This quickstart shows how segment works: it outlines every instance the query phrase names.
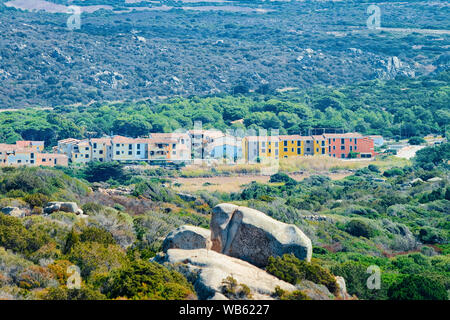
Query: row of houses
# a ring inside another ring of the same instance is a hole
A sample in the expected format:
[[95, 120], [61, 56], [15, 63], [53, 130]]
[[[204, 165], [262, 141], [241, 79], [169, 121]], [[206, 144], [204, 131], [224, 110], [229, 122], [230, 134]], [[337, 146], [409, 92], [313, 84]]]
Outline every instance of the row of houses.
[[22, 165], [35, 166], [67, 166], [69, 162], [67, 155], [55, 153], [44, 153], [44, 141], [18, 141], [14, 144], [6, 144], [0, 143], [0, 166], [18, 166]]
[[364, 136], [358, 133], [328, 134], [307, 136], [295, 135], [275, 135], [271, 136], [263, 135], [243, 135], [226, 133], [216, 130], [207, 130], [198, 129], [180, 133], [151, 133], [148, 137], [140, 138], [131, 138], [117, 135], [86, 139], [75, 139], [71, 138], [58, 141], [58, 145], [53, 148], [53, 153], [44, 153], [44, 143], [37, 141], [19, 141], [14, 145], [0, 144], [0, 160], [3, 165], [45, 165], [49, 166], [75, 164], [85, 164], [92, 161], [108, 162], [115, 161], [132, 163], [139, 162], [156, 163], [162, 161], [177, 163], [183, 162], [188, 163], [199, 161], [225, 159], [229, 162], [255, 163], [266, 160], [319, 155], [325, 155], [342, 159], [355, 157], [360, 158], [371, 158], [375, 155], [373, 138]]
[[258, 136], [244, 137], [243, 140], [245, 162], [253, 162], [259, 159], [271, 158], [275, 159], [296, 157], [303, 156], [326, 155], [331, 157], [343, 159], [356, 157], [357, 158], [371, 158], [375, 156], [374, 143], [374, 139], [370, 137], [366, 137], [358, 133], [345, 133], [341, 134], [327, 134], [307, 136], [293, 135], [284, 135], [264, 137]]

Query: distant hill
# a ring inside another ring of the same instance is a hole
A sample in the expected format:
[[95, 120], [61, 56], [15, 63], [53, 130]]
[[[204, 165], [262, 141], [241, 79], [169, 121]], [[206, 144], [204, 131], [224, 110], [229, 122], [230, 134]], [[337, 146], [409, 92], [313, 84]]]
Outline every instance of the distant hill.
[[[382, 30], [368, 30], [366, 23], [368, 17], [367, 8], [371, 2], [351, 1], [260, 2], [250, 1], [184, 3], [179, 1], [163, 1], [159, 4], [147, 2], [98, 0], [81, 1], [51, 0], [53, 4], [63, 8], [68, 5], [91, 6], [108, 6], [92, 13], [81, 14], [81, 30], [69, 31], [67, 25], [68, 13], [32, 12], [11, 7], [16, 1], [0, 1], [0, 30], [2, 37], [0, 44], [0, 108], [22, 108], [30, 106], [52, 106], [97, 101], [214, 94], [219, 93], [237, 93], [255, 90], [261, 92], [292, 87], [303, 89], [316, 85], [338, 85], [376, 79], [392, 79], [399, 76], [415, 77], [449, 69], [449, 9], [445, 1], [380, 1]], [[35, 5], [50, 2], [34, 1]]]

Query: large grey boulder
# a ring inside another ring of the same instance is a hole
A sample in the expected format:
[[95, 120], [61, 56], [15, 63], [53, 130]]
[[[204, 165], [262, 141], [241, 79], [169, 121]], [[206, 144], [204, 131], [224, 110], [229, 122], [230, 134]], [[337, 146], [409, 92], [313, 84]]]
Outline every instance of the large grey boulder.
[[167, 252], [167, 250], [172, 249], [183, 249], [187, 250], [198, 249], [205, 249], [210, 247], [210, 230], [198, 227], [185, 225], [176, 229], [170, 233], [165, 239], [162, 245], [163, 252]]
[[74, 213], [78, 215], [82, 215], [83, 214], [83, 210], [79, 208], [77, 204], [74, 202], [49, 202], [44, 209], [44, 213], [49, 214], [50, 214], [54, 212], [61, 211], [72, 213]]
[[165, 254], [161, 254], [153, 259], [153, 261], [164, 264], [171, 264], [180, 272], [193, 282], [195, 289], [200, 300], [213, 299], [222, 300], [227, 299], [222, 292], [222, 281], [231, 276], [236, 280], [238, 284], [244, 284], [249, 287], [253, 299], [274, 299], [270, 296], [275, 292], [276, 285], [282, 289], [290, 292], [296, 290], [296, 287], [275, 277], [247, 262], [206, 249], [187, 250], [177, 249], [169, 249]]
[[298, 227], [280, 222], [259, 211], [245, 207], [224, 203], [214, 207], [210, 225], [211, 233], [212, 250], [234, 257], [244, 260], [256, 266], [261, 267], [267, 266], [269, 256], [281, 256], [290, 252], [300, 259], [310, 262], [312, 253], [312, 248], [311, 241]]
[[24, 216], [25, 214], [24, 210], [21, 209], [17, 207], [12, 207], [8, 206], [1, 209], [1, 211], [3, 214], [19, 218]]

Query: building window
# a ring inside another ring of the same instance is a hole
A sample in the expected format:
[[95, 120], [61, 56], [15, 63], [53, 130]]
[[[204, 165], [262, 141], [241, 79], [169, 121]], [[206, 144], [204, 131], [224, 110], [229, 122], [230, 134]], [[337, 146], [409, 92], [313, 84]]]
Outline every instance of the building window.
[[34, 153], [31, 153], [30, 156], [31, 159], [34, 159]]
[[291, 148], [291, 152], [294, 153], [294, 148]]
[[336, 154], [333, 154], [333, 157], [336, 157]]
[[89, 158], [89, 155], [87, 154], [86, 153], [85, 158]]
[[287, 141], [283, 141], [284, 146], [287, 146]]
[[343, 146], [345, 145], [341, 146], [341, 150], [345, 150], [345, 146]]
[[43, 157], [42, 162], [46, 162], [46, 158], [44, 158]]
[[288, 152], [288, 148], [284, 148], [284, 152]]
[[278, 149], [275, 150], [275, 155], [278, 156], [279, 152], [278, 153]]
[[120, 147], [120, 144], [116, 144], [116, 147]]
[[279, 148], [278, 147], [278, 142], [275, 142], [275, 147]]
[[141, 154], [140, 151], [137, 151], [136, 154], [139, 155]]
[[101, 150], [100, 149], [99, 154], [103, 154], [103, 150]]
[[333, 146], [333, 150], [336, 150], [336, 146]]
[[128, 155], [132, 155], [132, 151], [130, 151], [129, 150]]
[[309, 152], [310, 152], [310, 148], [307, 148], [306, 151]]
[[262, 142], [262, 147], [265, 147], [265, 141]]
[[97, 147], [97, 143], [94, 143], [93, 146], [94, 149], [98, 148]]
[[120, 155], [120, 151], [116, 151], [116, 155]]
[[355, 144], [354, 150], [357, 150], [357, 146]]
[[301, 141], [299, 139], [297, 142], [297, 146], [301, 146]]
[[345, 154], [341, 154], [341, 158], [345, 158]]
[[30, 160], [30, 163], [33, 164], [34, 164], [34, 160]]
[[341, 144], [345, 144], [345, 139], [343, 138], [341, 138]]
[[325, 141], [322, 141], [322, 146], [325, 146]]
[[297, 148], [297, 154], [300, 155], [301, 153], [301, 148]]
[[141, 149], [141, 145], [139, 144], [137, 144], [137, 149], [140, 150]]
[[132, 144], [129, 144], [129, 150], [132, 150]]

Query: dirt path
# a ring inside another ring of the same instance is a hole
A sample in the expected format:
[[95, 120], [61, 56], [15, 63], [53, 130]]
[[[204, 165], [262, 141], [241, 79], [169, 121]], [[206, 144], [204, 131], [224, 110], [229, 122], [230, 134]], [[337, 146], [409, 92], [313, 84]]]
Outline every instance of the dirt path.
[[408, 146], [403, 148], [398, 151], [396, 157], [408, 159], [410, 159], [415, 156], [416, 152], [426, 147], [424, 146]]

